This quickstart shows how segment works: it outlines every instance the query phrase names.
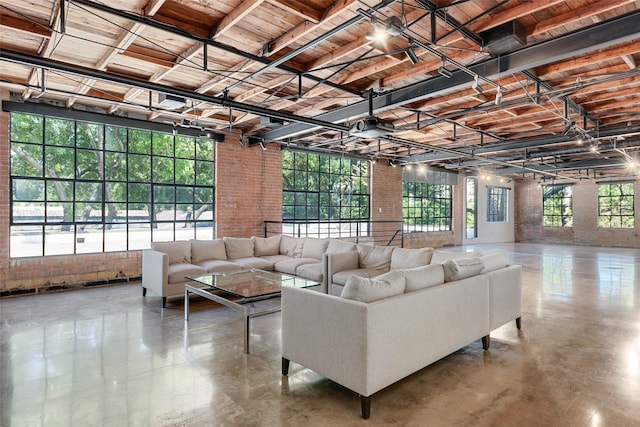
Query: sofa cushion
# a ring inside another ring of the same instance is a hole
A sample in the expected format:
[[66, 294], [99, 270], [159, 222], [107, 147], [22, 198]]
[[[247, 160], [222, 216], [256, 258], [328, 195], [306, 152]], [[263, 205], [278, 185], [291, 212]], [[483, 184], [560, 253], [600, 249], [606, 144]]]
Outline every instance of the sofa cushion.
[[356, 244], [352, 242], [349, 242], [336, 239], [330, 239], [330, 240], [325, 252], [330, 254], [347, 252], [356, 250]]
[[405, 275], [405, 292], [410, 292], [426, 288], [432, 286], [442, 284], [444, 283], [444, 272], [442, 264], [434, 264], [415, 268], [407, 269], [391, 270], [400, 272]]
[[463, 279], [481, 273], [484, 267], [482, 261], [477, 257], [468, 258], [450, 259], [443, 262], [442, 265], [444, 272], [445, 283], [446, 282]]
[[224, 241], [222, 239], [208, 240], [197, 240], [194, 239], [190, 240], [191, 250], [191, 262], [198, 263], [208, 260], [227, 260], [225, 245]]
[[404, 248], [395, 248], [391, 255], [390, 268], [391, 270], [400, 269], [406, 269], [418, 267], [430, 264], [433, 248], [427, 247], [424, 248], [418, 248], [414, 249]]
[[434, 250], [431, 259], [430, 264], [441, 264], [445, 261], [451, 259], [458, 259], [462, 258], [477, 257], [481, 255], [475, 251], [465, 252], [455, 252], [439, 250]]
[[362, 268], [369, 268], [389, 270], [390, 266], [392, 253], [395, 247], [391, 246], [373, 246], [358, 244], [357, 248], [359, 255], [359, 266]]
[[352, 276], [347, 280], [341, 294], [342, 298], [355, 300], [367, 303], [404, 293], [405, 283], [404, 275], [394, 272], [390, 272], [382, 278], [365, 278], [356, 276]]
[[228, 260], [238, 265], [242, 268], [254, 268], [262, 270], [272, 271], [274, 266], [272, 262], [263, 258], [255, 257], [249, 257], [245, 258], [233, 259]]
[[506, 254], [502, 252], [493, 253], [481, 256], [480, 257], [484, 267], [482, 271], [484, 273], [496, 270], [502, 268], [506, 267], [507, 263]]
[[254, 241], [250, 238], [243, 238], [225, 237], [223, 238], [225, 246], [227, 259], [229, 260], [253, 257], [254, 255]]
[[350, 276], [355, 275], [359, 277], [369, 278], [374, 277], [387, 272], [388, 270], [381, 269], [367, 268], [358, 268], [360, 269], [345, 270], [334, 273], [333, 277], [329, 278], [332, 283], [343, 286], [347, 283], [346, 282]]
[[276, 235], [266, 238], [256, 237], [252, 237], [254, 244], [254, 255], [258, 257], [264, 256], [277, 255], [280, 253], [280, 249], [281, 235]]
[[273, 267], [275, 271], [287, 274], [296, 275], [296, 271], [297, 267], [303, 264], [311, 263], [315, 263], [320, 262], [313, 258], [288, 258], [287, 260], [279, 261], [275, 263]]
[[189, 241], [173, 241], [171, 242], [152, 242], [151, 248], [156, 251], [162, 252], [167, 254], [169, 259], [169, 264], [186, 263], [191, 263], [191, 245]]
[[202, 267], [209, 273], [218, 272], [231, 271], [238, 270], [242, 268], [241, 266], [235, 263], [224, 260], [218, 260], [210, 259], [212, 260], [207, 260], [197, 263], [198, 266]]
[[290, 236], [282, 235], [279, 250], [280, 254], [287, 255], [293, 257], [301, 257], [302, 255], [304, 240], [303, 238], [295, 238]]
[[184, 282], [189, 280], [185, 277], [189, 275], [190, 276], [201, 275], [208, 273], [203, 267], [187, 263], [175, 263], [169, 265], [168, 272], [168, 284], [179, 283]]
[[304, 242], [301, 256], [304, 258], [313, 258], [317, 260], [321, 260], [324, 253], [325, 253], [329, 243], [329, 239], [325, 238], [320, 239], [318, 238], [310, 238], [308, 237], [304, 239]]
[[322, 283], [323, 279], [323, 266], [322, 262], [317, 262], [311, 263], [302, 264], [296, 267], [296, 275], [303, 278]]

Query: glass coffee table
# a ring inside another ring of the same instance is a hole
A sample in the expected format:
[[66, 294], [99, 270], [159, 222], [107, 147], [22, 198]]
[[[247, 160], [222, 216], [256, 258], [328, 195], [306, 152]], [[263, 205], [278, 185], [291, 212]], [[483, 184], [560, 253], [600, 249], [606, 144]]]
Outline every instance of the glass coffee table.
[[282, 286], [290, 286], [306, 288], [321, 285], [317, 282], [290, 275], [256, 269], [244, 269], [239, 270], [186, 277], [194, 283], [185, 285], [185, 296], [184, 300], [185, 320], [189, 321], [189, 294], [193, 293], [231, 308], [242, 311], [244, 320], [244, 353], [249, 354], [249, 319], [280, 311], [281, 307], [262, 310], [255, 309], [253, 303], [263, 300], [280, 297]]

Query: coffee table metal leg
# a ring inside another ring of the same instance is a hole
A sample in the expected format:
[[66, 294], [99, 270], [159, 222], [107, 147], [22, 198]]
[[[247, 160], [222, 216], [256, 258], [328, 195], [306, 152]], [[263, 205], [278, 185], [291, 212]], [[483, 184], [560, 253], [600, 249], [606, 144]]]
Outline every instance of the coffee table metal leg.
[[188, 321], [189, 315], [189, 291], [185, 288], [184, 294], [185, 292], [184, 299], [184, 317], [186, 321]]
[[249, 354], [249, 335], [250, 333], [249, 328], [249, 324], [250, 320], [249, 311], [246, 307], [242, 307], [244, 318], [244, 352], [245, 354]]

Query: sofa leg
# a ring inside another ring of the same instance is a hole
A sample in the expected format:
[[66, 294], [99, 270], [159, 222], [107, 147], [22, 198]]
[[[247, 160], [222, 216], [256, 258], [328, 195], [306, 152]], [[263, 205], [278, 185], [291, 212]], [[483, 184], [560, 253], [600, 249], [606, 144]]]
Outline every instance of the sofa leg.
[[288, 375], [289, 366], [290, 362], [289, 359], [287, 359], [283, 357], [282, 360], [282, 375], [286, 376], [287, 375]]
[[144, 287], [142, 287], [142, 296], [145, 297], [147, 292], [147, 289]]
[[361, 404], [361, 411], [362, 417], [363, 419], [367, 419], [370, 417], [371, 397], [360, 396]]
[[517, 317], [515, 320], [516, 322], [516, 326], [519, 331], [521, 328], [521, 317]]
[[484, 350], [488, 350], [490, 346], [490, 336], [488, 333], [486, 336], [482, 337], [482, 345]]
[[162, 308], [166, 308], [167, 297], [162, 297]]

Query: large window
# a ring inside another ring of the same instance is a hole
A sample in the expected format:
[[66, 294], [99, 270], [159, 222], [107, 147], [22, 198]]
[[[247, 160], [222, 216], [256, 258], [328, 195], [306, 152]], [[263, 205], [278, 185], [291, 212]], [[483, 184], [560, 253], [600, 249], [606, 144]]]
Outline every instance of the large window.
[[421, 232], [448, 231], [452, 229], [452, 186], [443, 184], [431, 184], [424, 182], [419, 182], [405, 181], [403, 184], [403, 220], [406, 232]]
[[598, 185], [598, 226], [604, 228], [634, 228], [634, 183], [607, 183]]
[[506, 222], [508, 218], [507, 216], [508, 210], [508, 189], [503, 187], [487, 186], [487, 222]]
[[572, 198], [572, 185], [549, 185], [543, 187], [543, 226], [548, 227], [571, 227], [573, 223]]
[[478, 182], [477, 178], [469, 177], [466, 180], [466, 238], [469, 239], [477, 238], [477, 192]]
[[369, 162], [348, 158], [322, 155], [285, 150], [283, 154], [283, 219], [303, 220], [336, 221], [368, 220], [370, 203], [369, 188]]
[[11, 257], [119, 251], [148, 248], [151, 242], [213, 237], [214, 163], [214, 141], [108, 125], [12, 112], [10, 133], [11, 141]]

